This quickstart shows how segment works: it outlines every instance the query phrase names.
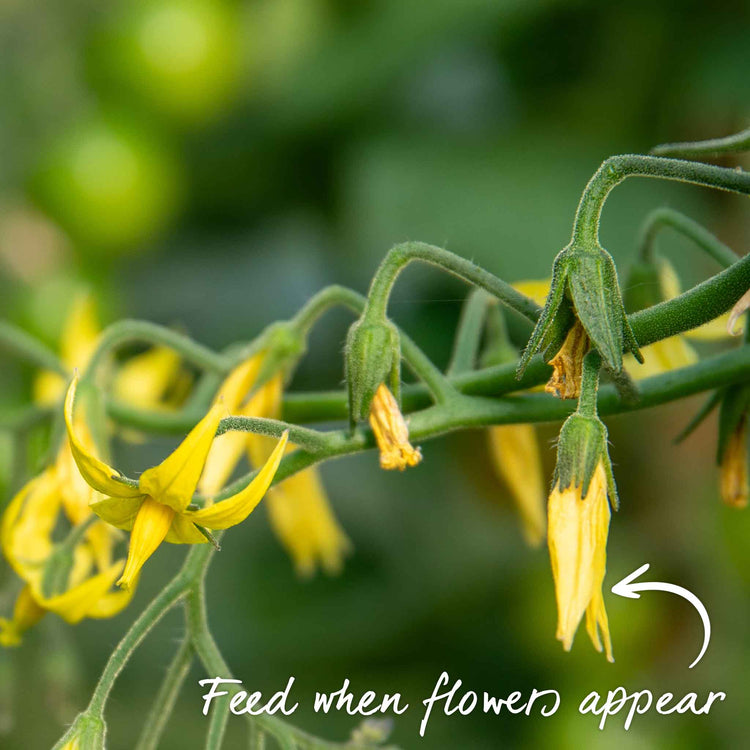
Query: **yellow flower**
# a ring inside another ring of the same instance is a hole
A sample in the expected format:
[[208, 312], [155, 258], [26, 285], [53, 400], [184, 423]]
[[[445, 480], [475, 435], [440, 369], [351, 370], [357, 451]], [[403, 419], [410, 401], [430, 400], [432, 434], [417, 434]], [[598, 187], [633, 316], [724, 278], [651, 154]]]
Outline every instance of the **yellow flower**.
[[602, 651], [602, 636], [607, 659], [613, 661], [608, 621], [602, 594], [602, 587], [606, 565], [606, 547], [610, 517], [607, 476], [601, 459], [595, 469], [585, 498], [581, 484], [561, 489], [559, 483], [552, 489], [548, 504], [548, 542], [555, 585], [558, 613], [557, 637], [566, 650], [570, 649], [578, 626], [585, 612], [588, 633], [596, 649]]
[[130, 405], [143, 409], [158, 410], [175, 406], [183, 399], [185, 387], [189, 384], [189, 375], [181, 366], [181, 358], [174, 350], [163, 346], [156, 346], [130, 358], [118, 368], [113, 384], [113, 394]]
[[408, 467], [415, 467], [422, 459], [421, 450], [410, 445], [408, 427], [396, 400], [385, 384], [381, 383], [376, 392], [371, 405], [369, 419], [380, 453], [380, 467], [387, 470], [397, 469], [402, 471]]
[[747, 417], [743, 417], [729, 436], [720, 464], [720, 490], [722, 499], [725, 504], [734, 508], [747, 508], [749, 491], [748, 484], [747, 433]]
[[[99, 321], [94, 300], [90, 294], [80, 294], [74, 299], [65, 321], [60, 343], [60, 360], [71, 371], [85, 368], [96, 346], [100, 332]], [[65, 381], [60, 374], [50, 371], [42, 371], [36, 376], [33, 386], [33, 397], [35, 402], [44, 405], [51, 405], [57, 402], [64, 393]]]
[[266, 501], [271, 525], [275, 533], [293, 560], [298, 574], [307, 577], [313, 574], [318, 562], [328, 574], [337, 574], [342, 570], [344, 557], [351, 549], [351, 543], [335, 517], [326, 496], [318, 471], [313, 466], [288, 478], [269, 491]]
[[10, 620], [0, 617], [0, 646], [9, 647], [20, 645], [23, 634], [40, 620], [46, 614], [46, 610], [39, 606], [32, 595], [29, 586], [25, 585], [19, 594], [14, 607], [13, 618]]
[[[0, 530], [0, 544], [12, 568], [26, 584], [17, 599], [12, 620], [0, 620], [0, 645], [15, 645], [20, 642], [21, 635], [47, 612], [53, 612], [73, 625], [85, 617], [101, 618], [114, 616], [128, 604], [131, 595], [125, 592], [111, 592], [111, 587], [123, 568], [123, 558], [113, 563], [98, 560], [92, 545], [85, 536], [76, 542], [73, 550], [63, 550], [67, 555], [57, 555], [65, 543], [58, 548], [52, 541], [52, 534], [58, 522], [62, 499], [54, 467], [31, 480], [13, 499], [4, 513]], [[88, 534], [98, 527], [103, 530], [105, 523], [98, 521], [86, 530]]]
[[[339, 573], [344, 557], [352, 546], [336, 519], [325, 492], [317, 468], [310, 467], [284, 480], [269, 490], [266, 499], [271, 527], [293, 560], [298, 574], [307, 576], [313, 573], [318, 562], [329, 573]], [[276, 372], [264, 383], [258, 386], [257, 381], [267, 353], [260, 352], [239, 365], [227, 378], [217, 393], [216, 402], [225, 402], [232, 412], [241, 415], [276, 419], [280, 417], [283, 385], [283, 372]], [[199, 485], [201, 491], [209, 495], [215, 494], [225, 485], [243, 455], [247, 455], [251, 465], [260, 466], [267, 460], [274, 441], [264, 436], [251, 433], [232, 432], [218, 437], [211, 448]], [[286, 448], [287, 453], [297, 447], [289, 443]]]
[[283, 435], [269, 459], [246, 488], [227, 499], [194, 511], [189, 507], [218, 426], [226, 411], [224, 404], [216, 403], [175, 450], [160, 464], [144, 472], [136, 485], [122, 480], [116, 472], [89, 451], [76, 433], [73, 412], [77, 381], [75, 377], [68, 391], [65, 404], [65, 418], [73, 456], [84, 479], [104, 496], [91, 504], [92, 510], [106, 522], [118, 528], [132, 531], [125, 570], [117, 583], [125, 589], [131, 587], [142, 566], [162, 542], [195, 544], [208, 541], [198, 527], [215, 530], [226, 529], [243, 521], [257, 505], [270, 485], [282, 457], [288, 434]]
[[533, 425], [520, 424], [518, 425], [503, 425], [492, 427], [488, 430], [493, 463], [496, 470], [508, 486], [520, 516], [525, 539], [533, 547], [539, 546], [544, 538], [546, 528], [545, 507], [546, 496], [543, 477], [541, 459]]

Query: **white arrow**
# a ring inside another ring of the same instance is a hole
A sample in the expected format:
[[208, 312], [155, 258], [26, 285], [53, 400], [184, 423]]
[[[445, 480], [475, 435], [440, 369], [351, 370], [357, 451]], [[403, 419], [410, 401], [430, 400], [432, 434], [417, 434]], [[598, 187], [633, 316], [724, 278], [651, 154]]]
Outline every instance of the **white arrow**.
[[704, 628], [704, 638], [701, 651], [689, 668], [693, 668], [701, 659], [706, 651], [710, 641], [711, 631], [711, 625], [708, 613], [705, 607], [698, 597], [688, 590], [680, 586], [663, 582], [644, 582], [636, 583], [635, 580], [648, 570], [650, 566], [646, 563], [614, 585], [611, 590], [614, 594], [629, 598], [640, 598], [639, 591], [653, 590], [670, 592], [681, 596], [689, 601], [697, 610], [702, 620]]

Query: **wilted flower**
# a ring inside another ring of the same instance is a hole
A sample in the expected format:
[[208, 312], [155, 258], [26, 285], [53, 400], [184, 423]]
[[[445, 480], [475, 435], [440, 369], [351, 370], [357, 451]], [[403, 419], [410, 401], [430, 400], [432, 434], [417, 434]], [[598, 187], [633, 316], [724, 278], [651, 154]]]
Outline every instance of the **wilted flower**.
[[381, 383], [376, 390], [370, 409], [369, 419], [380, 453], [380, 467], [387, 470], [397, 469], [402, 471], [408, 467], [414, 467], [422, 460], [421, 449], [413, 447], [409, 441], [409, 430], [406, 422], [393, 395], [385, 384]]
[[562, 339], [567, 335], [575, 320], [579, 321], [591, 343], [601, 355], [607, 366], [616, 374], [622, 370], [623, 349], [631, 351], [640, 361], [641, 357], [637, 342], [625, 314], [615, 267], [611, 256], [601, 247], [584, 248], [571, 244], [559, 253], [554, 263], [551, 286], [545, 306], [519, 363], [518, 372], [520, 377], [534, 354], [542, 350], [547, 361], [560, 352]]

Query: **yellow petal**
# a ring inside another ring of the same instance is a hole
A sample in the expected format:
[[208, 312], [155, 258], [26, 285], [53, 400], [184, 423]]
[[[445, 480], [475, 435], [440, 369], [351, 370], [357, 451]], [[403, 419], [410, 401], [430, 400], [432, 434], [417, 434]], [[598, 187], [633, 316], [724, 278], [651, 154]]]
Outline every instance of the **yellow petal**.
[[0, 618], [0, 646], [9, 647], [20, 645], [23, 634], [39, 621], [46, 614], [46, 610], [38, 605], [31, 593], [30, 587], [26, 585], [21, 590], [16, 600], [12, 620]]
[[140, 491], [176, 511], [181, 511], [190, 504], [220, 421], [227, 414], [225, 405], [216, 403], [206, 415], [191, 431], [177, 448], [161, 464], [146, 471], [141, 475], [139, 482]]
[[549, 293], [551, 284], [551, 278], [537, 280], [524, 280], [516, 282], [512, 285], [516, 290], [529, 297], [540, 306], [543, 306]]
[[657, 375], [693, 364], [698, 361], [698, 355], [683, 336], [678, 335], [656, 342], [641, 349], [644, 359], [643, 364], [637, 364], [631, 354], [625, 356], [625, 366], [631, 376], [635, 379], [641, 379]]
[[199, 544], [208, 542], [208, 539], [196, 527], [189, 518], [184, 515], [177, 513], [174, 518], [171, 526], [164, 541], [175, 544]]
[[80, 294], [75, 298], [66, 320], [62, 335], [60, 348], [61, 358], [70, 371], [76, 369], [85, 369], [96, 347], [100, 333], [100, 325], [94, 299], [90, 294]]
[[124, 571], [117, 584], [127, 590], [133, 586], [143, 565], [155, 551], [165, 538], [175, 515], [175, 511], [171, 508], [150, 498], [146, 497], [140, 507], [132, 529], [127, 559]]
[[385, 384], [381, 383], [377, 389], [370, 408], [369, 422], [375, 437], [380, 453], [380, 465], [383, 470], [390, 470], [397, 469], [402, 471], [409, 467], [413, 467], [420, 463], [422, 459], [420, 448], [414, 448], [409, 441], [409, 433], [407, 424], [399, 408], [398, 403]]
[[499, 425], [489, 429], [491, 454], [496, 471], [508, 486], [520, 517], [525, 539], [532, 546], [539, 546], [544, 538], [546, 527], [546, 494], [540, 454], [535, 431], [532, 425]]
[[112, 586], [115, 580], [122, 570], [123, 564], [121, 560], [113, 564], [106, 570], [73, 587], [61, 594], [46, 599], [35, 586], [32, 592], [38, 603], [45, 609], [55, 613], [71, 624], [75, 624], [89, 615], [90, 611], [95, 608]]
[[59, 373], [51, 371], [41, 371], [35, 377], [32, 386], [32, 399], [34, 403], [43, 406], [54, 406], [62, 396], [65, 390], [65, 380]]
[[[241, 410], [241, 415], [276, 419], [280, 418], [283, 386], [283, 373], [277, 373], [264, 384], [248, 401]], [[253, 433], [247, 433], [246, 438], [247, 449], [251, 465], [258, 467], [264, 464], [275, 448], [273, 439]]]
[[61, 500], [56, 478], [53, 470], [49, 469], [40, 475], [29, 481], [15, 496], [4, 513], [0, 530], [0, 541], [4, 554], [15, 571], [20, 577], [27, 581], [41, 577], [41, 567], [52, 551], [51, 535], [56, 523]]
[[607, 481], [604, 467], [601, 461], [595, 470], [586, 499], [581, 497], [581, 486], [564, 489], [553, 488], [548, 503], [548, 542], [555, 585], [558, 610], [557, 638], [561, 640], [566, 651], [571, 648], [575, 633], [583, 616], [596, 594], [600, 594], [605, 572], [606, 556], [606, 545], [610, 516], [610, 511], [607, 496]]
[[[273, 451], [276, 441], [270, 438], [252, 433], [229, 432], [216, 438], [209, 454], [199, 486], [201, 492], [209, 497], [217, 494], [225, 485], [231, 476], [245, 451], [250, 455], [252, 465], [257, 466], [263, 465]], [[236, 408], [232, 407], [232, 411], [241, 416], [276, 418], [280, 415], [283, 379], [279, 372], [257, 390], [243, 406]], [[259, 365], [254, 368], [256, 376]]]
[[156, 409], [163, 405], [166, 394], [179, 374], [181, 361], [180, 357], [172, 348], [157, 346], [133, 357], [119, 367], [113, 383], [113, 392], [121, 400], [133, 406], [144, 409]]
[[89, 485], [105, 495], [115, 497], [130, 498], [137, 497], [142, 494], [139, 489], [114, 478], [118, 473], [106, 464], [97, 458], [85, 444], [85, 437], [77, 435], [74, 417], [74, 403], [78, 380], [76, 375], [70, 384], [65, 401], [65, 418], [72, 455], [81, 474]]
[[183, 516], [192, 522], [214, 530], [226, 529], [243, 521], [252, 511], [260, 501], [270, 485], [283, 456], [288, 437], [288, 430], [282, 436], [272, 454], [247, 487], [229, 498], [197, 511], [184, 512]]
[[230, 413], [234, 413], [240, 406], [253, 387], [258, 375], [266, 352], [261, 352], [248, 359], [238, 366], [229, 374], [220, 387], [215, 398], [215, 403], [223, 402]]
[[144, 498], [142, 495], [130, 498], [118, 497], [110, 497], [103, 495], [98, 495], [89, 508], [104, 521], [118, 529], [131, 530]]
[[602, 652], [602, 645], [600, 637], [600, 631], [604, 641], [604, 649], [607, 660], [612, 664], [614, 661], [608, 619], [601, 590], [597, 590], [594, 596], [586, 611], [586, 625], [587, 631], [592, 642], [597, 651]]
[[90, 618], [99, 619], [105, 619], [113, 617], [125, 608], [131, 601], [136, 589], [134, 584], [130, 589], [118, 591], [109, 591], [102, 596], [88, 611], [86, 616]]
[[338, 574], [342, 568], [344, 556], [351, 550], [351, 544], [336, 518], [330, 505], [316, 467], [311, 467], [292, 476], [268, 491], [266, 501], [271, 527], [293, 560], [298, 574], [309, 577], [319, 562], [328, 574]]
[[[100, 332], [100, 327], [93, 298], [88, 294], [82, 294], [75, 298], [67, 317], [62, 333], [60, 351], [62, 363], [70, 370], [77, 368], [82, 369], [86, 367], [97, 344]], [[39, 405], [54, 405], [64, 393], [65, 381], [59, 374], [51, 371], [40, 371], [33, 382], [33, 400]]]

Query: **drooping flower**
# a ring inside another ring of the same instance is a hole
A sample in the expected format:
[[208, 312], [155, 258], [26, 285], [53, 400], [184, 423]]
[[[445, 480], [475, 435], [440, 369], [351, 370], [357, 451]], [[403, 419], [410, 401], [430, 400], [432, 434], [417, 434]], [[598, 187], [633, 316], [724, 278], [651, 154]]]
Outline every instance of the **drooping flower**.
[[[351, 545], [336, 518], [328, 500], [317, 468], [313, 466], [287, 478], [269, 490], [265, 501], [272, 529], [294, 562], [297, 573], [306, 576], [312, 574], [319, 563], [329, 574], [339, 572]], [[223, 400], [233, 412], [239, 415], [277, 419], [280, 415], [283, 384], [283, 371], [274, 372], [263, 384], [257, 382], [266, 361], [266, 352], [260, 352], [239, 365], [227, 378], [218, 391], [216, 401]], [[201, 491], [209, 495], [216, 493], [225, 485], [243, 455], [247, 456], [252, 467], [262, 465], [268, 458], [273, 445], [272, 439], [253, 433], [230, 432], [220, 436], [215, 440], [199, 483]], [[286, 448], [287, 453], [297, 447], [289, 443]]]
[[723, 502], [730, 507], [739, 508], [747, 508], [750, 491], [748, 484], [748, 456], [747, 433], [747, 417], [744, 417], [730, 435], [720, 463], [720, 491]]
[[524, 537], [529, 545], [537, 547], [544, 538], [546, 529], [545, 502], [546, 496], [540, 455], [535, 431], [532, 425], [526, 424], [500, 425], [489, 428], [490, 451], [494, 467], [509, 489], [520, 517]]
[[602, 651], [602, 639], [607, 659], [613, 661], [610, 633], [602, 592], [602, 587], [606, 569], [606, 548], [611, 512], [610, 507], [617, 509], [617, 498], [607, 446], [607, 429], [597, 417], [576, 412], [567, 419], [560, 432], [557, 462], [548, 504], [548, 543], [555, 586], [558, 616], [556, 637], [562, 642], [565, 649], [569, 651], [581, 619], [586, 615], [587, 631], [597, 651]]
[[75, 377], [68, 391], [65, 404], [65, 417], [73, 456], [84, 479], [104, 496], [91, 504], [92, 511], [112, 526], [131, 531], [130, 544], [125, 569], [117, 584], [126, 589], [132, 585], [143, 565], [163, 541], [192, 544], [207, 542], [207, 536], [200, 528], [216, 530], [225, 529], [242, 522], [257, 505], [270, 485], [284, 451], [288, 433], [282, 436], [269, 459], [245, 488], [229, 498], [200, 509], [191, 508], [192, 499], [220, 421], [227, 413], [225, 405], [216, 403], [175, 450], [159, 465], [145, 471], [136, 483], [129, 483], [87, 449], [76, 432], [73, 412], [77, 382]]
[[561, 489], [558, 483], [553, 489], [548, 502], [548, 540], [558, 608], [558, 621], [556, 637], [562, 642], [565, 649], [570, 650], [578, 626], [585, 613], [588, 633], [596, 649], [602, 651], [601, 634], [607, 659], [613, 661], [611, 641], [607, 616], [602, 595], [602, 587], [606, 565], [606, 546], [610, 517], [610, 509], [607, 497], [607, 481], [604, 466], [600, 462], [595, 470], [588, 492], [584, 494], [581, 485]]
[[397, 469], [402, 471], [408, 467], [413, 467], [420, 463], [422, 456], [420, 449], [413, 447], [409, 441], [409, 433], [408, 426], [399, 408], [398, 403], [386, 385], [382, 382], [377, 389], [371, 405], [369, 419], [380, 453], [380, 467], [387, 470]]
[[97, 552], [90, 540], [91, 532], [98, 529], [105, 533], [93, 535], [94, 539], [108, 539], [112, 544], [112, 537], [106, 535], [106, 524], [101, 521], [73, 524], [68, 538], [59, 544], [54, 543], [52, 536], [59, 519], [63, 501], [55, 468], [51, 467], [25, 485], [11, 502], [3, 515], [0, 536], [2, 549], [12, 568], [25, 583], [17, 599], [12, 619], [0, 621], [0, 645], [18, 645], [24, 633], [48, 612], [57, 614], [72, 625], [84, 618], [104, 618], [114, 616], [129, 603], [132, 593], [111, 590], [114, 582], [123, 569], [124, 558], [111, 563], [112, 550]]

